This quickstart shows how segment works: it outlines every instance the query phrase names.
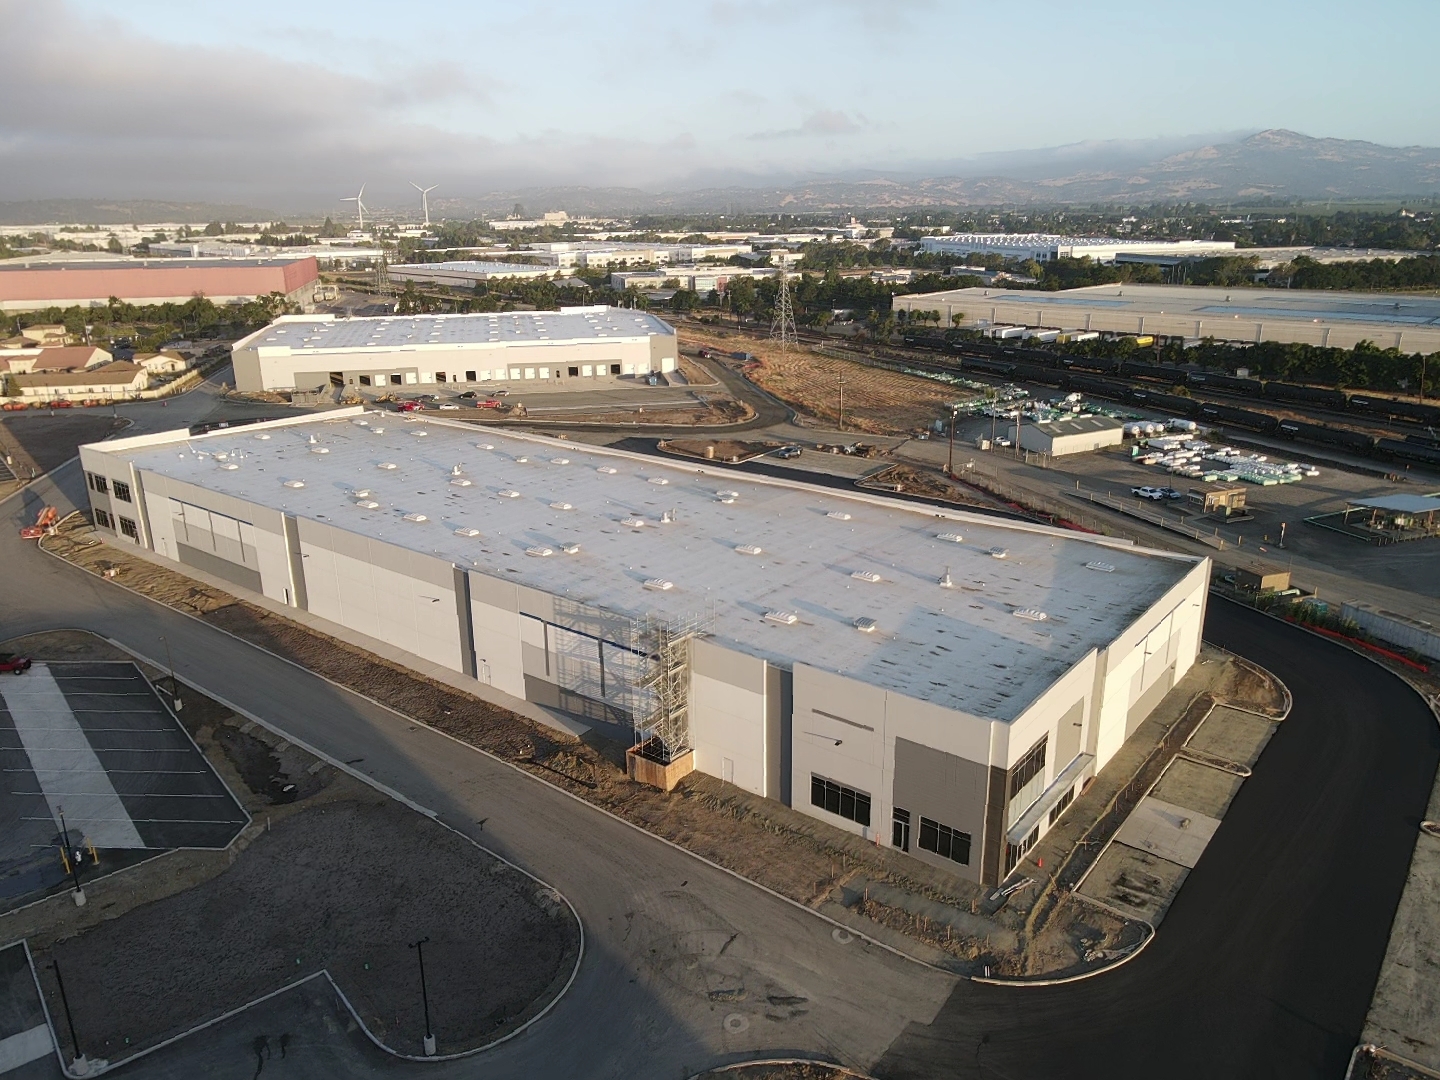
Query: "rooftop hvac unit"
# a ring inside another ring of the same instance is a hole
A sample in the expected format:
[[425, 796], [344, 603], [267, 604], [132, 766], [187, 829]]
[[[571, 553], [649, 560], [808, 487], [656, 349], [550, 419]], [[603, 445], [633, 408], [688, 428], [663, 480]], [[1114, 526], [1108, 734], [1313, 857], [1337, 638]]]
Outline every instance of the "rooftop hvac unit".
[[558, 457], [551, 459], [551, 463], [557, 465], [567, 465], [570, 463], [570, 459], [563, 457]]
[[988, 553], [992, 558], [1003, 559], [1008, 557], [1008, 549], [999, 546], [988, 548]]
[[571, 542], [562, 545], [562, 551], [567, 554], [577, 554], [581, 549], [581, 545], [575, 542]]
[[855, 619], [853, 624], [856, 629], [864, 633], [872, 633], [879, 627], [875, 619], [867, 617], [860, 617]]
[[766, 621], [787, 626], [795, 624], [798, 620], [798, 616], [791, 612], [775, 610], [777, 611], [767, 611], [763, 617]]
[[1048, 620], [1048, 614], [1037, 609], [1029, 608], [1015, 610], [1014, 615], [1019, 618], [1025, 619], [1038, 622]]
[[427, 521], [428, 519], [426, 515], [419, 513], [408, 513], [403, 515], [404, 520], [414, 523], [422, 523]]
[[854, 579], [873, 583], [877, 583], [883, 580], [880, 574], [870, 571], [855, 571], [850, 575]]
[[637, 529], [644, 527], [645, 523], [643, 519], [636, 517], [626, 517], [621, 519], [621, 524], [628, 527]]
[[963, 543], [963, 535], [953, 532], [937, 533], [937, 539], [948, 542], [955, 543]]
[[608, 475], [614, 475], [619, 472], [616, 468], [609, 466], [602, 466], [596, 469], [597, 473]]
[[380, 507], [379, 503], [373, 500], [360, 500], [355, 505], [360, 508], [367, 509], [375, 509]]
[[668, 580], [661, 578], [652, 578], [644, 580], [644, 588], [660, 591], [670, 591], [673, 587], [673, 583]]
[[378, 435], [383, 434], [385, 429], [382, 427], [374, 427], [370, 429], [373, 433]]
[[493, 444], [487, 443], [477, 443], [476, 448], [487, 451], [495, 449], [494, 448]]
[[847, 521], [852, 519], [852, 515], [847, 512], [835, 510], [827, 512], [826, 516], [833, 519]]
[[454, 535], [461, 537], [470, 538], [479, 537], [481, 534], [479, 530], [469, 527], [459, 527], [454, 530]]
[[320, 446], [312, 446], [309, 451], [313, 454], [322, 455], [327, 454], [331, 451], [328, 447]]
[[304, 481], [300, 480], [288, 480], [283, 482], [283, 485], [288, 488], [295, 489], [300, 489], [305, 487]]
[[1086, 562], [1085, 567], [1092, 570], [1108, 573], [1113, 573], [1116, 569], [1114, 565], [1100, 561]]
[[943, 588], [954, 588], [954, 583], [949, 568], [947, 567], [938, 581], [939, 586]]
[[229, 471], [237, 470], [240, 466], [233, 462], [225, 462], [218, 466], [222, 469]]
[[516, 463], [527, 463], [529, 460], [528, 456], [522, 456], [524, 455], [513, 458]]
[[548, 557], [554, 554], [553, 549], [547, 546], [531, 546], [526, 549], [526, 555], [534, 557]]
[[745, 555], [761, 555], [763, 550], [760, 546], [755, 545], [739, 545], [734, 550], [738, 553]]
[[571, 503], [560, 501], [549, 503], [552, 509], [567, 511], [574, 509]]
[[669, 484], [669, 479], [662, 477], [651, 477], [647, 482], [653, 485], [660, 486], [665, 486]]
[[497, 492], [497, 496], [501, 498], [516, 498], [520, 497], [520, 493], [518, 491], [511, 489], [505, 489]]
[[472, 481], [466, 478], [461, 477], [450, 480], [450, 485], [458, 487], [467, 487], [472, 486]]
[[271, 439], [271, 434], [266, 433], [255, 434], [254, 439], [262, 441], [267, 441]]
[[428, 432], [424, 430], [417, 430], [411, 432], [412, 436], [419, 437], [426, 437], [428, 434]]
[[389, 462], [382, 462], [377, 464], [377, 468], [384, 470], [394, 470], [398, 467], [395, 463]]
[[368, 498], [371, 494], [370, 489], [358, 489], [350, 492], [351, 496], [358, 499]]

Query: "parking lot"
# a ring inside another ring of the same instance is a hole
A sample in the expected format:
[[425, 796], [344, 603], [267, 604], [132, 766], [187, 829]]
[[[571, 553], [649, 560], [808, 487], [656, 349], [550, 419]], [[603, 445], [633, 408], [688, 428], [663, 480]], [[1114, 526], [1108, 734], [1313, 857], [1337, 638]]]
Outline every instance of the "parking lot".
[[36, 662], [28, 672], [0, 681], [0, 902], [10, 906], [62, 885], [66, 874], [59, 857], [62, 813], [72, 849], [93, 847], [100, 858], [96, 868], [87, 854], [82, 877], [119, 868], [158, 851], [184, 847], [224, 848], [250, 819], [136, 666], [127, 662]]

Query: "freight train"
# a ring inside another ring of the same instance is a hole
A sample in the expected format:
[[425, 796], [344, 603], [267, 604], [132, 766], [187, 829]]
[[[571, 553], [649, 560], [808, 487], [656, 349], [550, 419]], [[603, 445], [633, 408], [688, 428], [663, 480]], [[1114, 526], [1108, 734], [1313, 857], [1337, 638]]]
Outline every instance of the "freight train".
[[910, 334], [904, 338], [906, 346], [958, 356], [963, 369], [1048, 386], [1101, 399], [1127, 403], [1217, 425], [1224, 425], [1381, 458], [1440, 466], [1440, 437], [1432, 433], [1407, 435], [1404, 439], [1375, 436], [1320, 424], [1286, 420], [1235, 405], [1169, 392], [1181, 385], [1190, 391], [1256, 400], [1257, 404], [1313, 406], [1379, 420], [1404, 420], [1420, 425], [1440, 427], [1440, 407], [1277, 381], [1243, 378], [1206, 371], [1190, 371], [1118, 358], [1068, 356], [1040, 349], [971, 341], [957, 341], [934, 335]]

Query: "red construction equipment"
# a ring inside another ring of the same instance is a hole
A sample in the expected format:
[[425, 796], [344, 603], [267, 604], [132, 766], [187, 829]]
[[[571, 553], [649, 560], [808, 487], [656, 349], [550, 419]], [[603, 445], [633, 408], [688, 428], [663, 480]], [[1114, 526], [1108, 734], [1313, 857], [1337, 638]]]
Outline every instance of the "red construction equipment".
[[45, 535], [47, 531], [52, 531], [58, 519], [58, 512], [54, 506], [46, 506], [38, 514], [34, 525], [21, 528], [20, 533], [21, 538], [34, 539]]

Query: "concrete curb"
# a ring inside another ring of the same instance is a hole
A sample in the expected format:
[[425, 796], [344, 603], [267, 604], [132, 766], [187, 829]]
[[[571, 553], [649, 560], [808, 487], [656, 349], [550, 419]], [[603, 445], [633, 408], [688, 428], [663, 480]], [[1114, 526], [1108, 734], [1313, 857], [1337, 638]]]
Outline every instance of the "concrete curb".
[[[93, 1076], [139, 1059], [320, 976], [324, 976], [363, 1032], [376, 1047], [393, 1057], [418, 1062], [451, 1061], [480, 1054], [523, 1033], [545, 1016], [562, 1000], [578, 976], [585, 954], [584, 924], [568, 897], [552, 885], [447, 824], [434, 812], [224, 698], [186, 680], [180, 680], [187, 686], [296, 745], [340, 771], [397, 801], [460, 837], [480, 851], [523, 874], [561, 899], [572, 914], [579, 937], [576, 960], [565, 984], [541, 1011], [513, 1031], [484, 1045], [452, 1054], [428, 1056], [406, 1054], [389, 1047], [370, 1031], [340, 987], [324, 968], [226, 1012], [132, 1055], [83, 1074], [72, 1072], [62, 1064], [62, 1070], [70, 1077]], [[153, 666], [154, 662], [108, 636], [105, 641]]]
[[[468, 743], [421, 720], [408, 716], [377, 700], [191, 614], [163, 603], [113, 579], [106, 579], [40, 546], [39, 550], [70, 567], [206, 627], [308, 674], [393, 715], [506, 767], [565, 796], [593, 811], [600, 813], [648, 838], [666, 845], [839, 929], [853, 934], [867, 943], [908, 961], [953, 978], [963, 978], [954, 972], [904, 952], [740, 874], [587, 800], [490, 752]], [[338, 767], [420, 813], [435, 818], [435, 813], [376, 780], [337, 762]], [[312, 753], [333, 763], [334, 759], [276, 726], [257, 719], [259, 723]], [[202, 691], [248, 717], [252, 715], [220, 698]]]
[[859, 1072], [850, 1068], [824, 1059], [814, 1058], [775, 1058], [747, 1060], [705, 1070], [690, 1075], [686, 1080], [702, 1080], [706, 1077], [753, 1067], [775, 1067], [819, 1065], [833, 1070], [841, 1076], [853, 1080], [873, 1080], [870, 1074]]

